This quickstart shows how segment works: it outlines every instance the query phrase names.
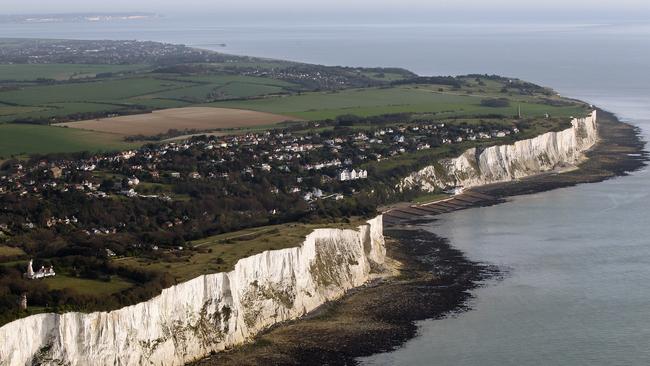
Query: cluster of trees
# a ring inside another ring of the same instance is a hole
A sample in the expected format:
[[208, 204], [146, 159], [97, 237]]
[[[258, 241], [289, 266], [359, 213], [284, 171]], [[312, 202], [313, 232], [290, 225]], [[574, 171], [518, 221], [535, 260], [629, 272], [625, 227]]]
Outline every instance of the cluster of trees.
[[[164, 289], [176, 283], [176, 279], [165, 273], [147, 271], [123, 267], [114, 267], [106, 259], [84, 256], [69, 256], [56, 259], [58, 272], [64, 272], [68, 275], [101, 280], [110, 281], [111, 276], [118, 276], [125, 280], [133, 283], [132, 287], [110, 295], [86, 293], [81, 293], [73, 288], [51, 290], [43, 280], [29, 280], [22, 277], [25, 269], [19, 265], [9, 266], [0, 266], [0, 326], [28, 313], [20, 309], [18, 305], [23, 294], [27, 294], [28, 306], [42, 308], [46, 311], [56, 312], [65, 311], [92, 311], [109, 310], [138, 303], [149, 299], [159, 294]], [[42, 265], [50, 265], [50, 261], [36, 260], [34, 264], [36, 268]]]
[[180, 136], [200, 133], [205, 131], [194, 129], [181, 129], [183, 130], [175, 129], [169, 129], [167, 132], [154, 135], [145, 135], [141, 134], [128, 136], [123, 139], [128, 142], [147, 141], [160, 141]]
[[154, 111], [149, 107], [138, 105], [130, 105], [118, 110], [104, 111], [81, 112], [51, 117], [33, 117], [19, 118], [13, 121], [13, 123], [22, 124], [34, 124], [43, 125], [47, 124], [96, 119], [103, 118], [139, 114], [150, 113]]
[[394, 81], [390, 84], [394, 85], [417, 84], [422, 84], [445, 85], [450, 86], [456, 88], [461, 88], [464, 84], [462, 79], [460, 77], [446, 76], [435, 76], [431, 77], [416, 77], [410, 78]]
[[488, 98], [486, 99], [482, 99], [480, 103], [482, 105], [481, 106], [498, 108], [501, 107], [509, 107], [510, 103], [509, 99], [505, 98]]

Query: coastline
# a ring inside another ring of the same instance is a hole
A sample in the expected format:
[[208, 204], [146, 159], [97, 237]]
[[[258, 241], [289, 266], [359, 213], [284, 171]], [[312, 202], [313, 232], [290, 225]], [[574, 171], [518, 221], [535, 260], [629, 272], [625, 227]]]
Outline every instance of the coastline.
[[386, 222], [386, 235], [394, 240], [388, 247], [388, 255], [403, 264], [399, 276], [366, 286], [329, 305], [327, 309], [312, 318], [299, 320], [273, 328], [258, 337], [253, 344], [215, 355], [198, 362], [194, 365], [241, 364], [259, 365], [268, 364], [284, 365], [311, 363], [336, 365], [355, 364], [357, 358], [394, 349], [416, 335], [415, 321], [439, 318], [451, 313], [467, 310], [467, 301], [472, 296], [470, 292], [485, 280], [500, 275], [499, 270], [482, 264], [469, 261], [445, 239], [412, 227], [419, 222], [430, 222], [435, 215], [455, 210], [501, 203], [508, 197], [540, 192], [587, 183], [596, 183], [637, 170], [645, 165], [649, 158], [637, 127], [621, 122], [611, 113], [598, 109], [600, 141], [586, 153], [587, 159], [575, 169], [562, 173], [550, 172], [515, 181], [475, 187], [468, 193], [484, 198], [476, 201], [466, 200], [450, 205], [444, 210], [430, 210], [426, 212], [413, 206], [404, 209]]

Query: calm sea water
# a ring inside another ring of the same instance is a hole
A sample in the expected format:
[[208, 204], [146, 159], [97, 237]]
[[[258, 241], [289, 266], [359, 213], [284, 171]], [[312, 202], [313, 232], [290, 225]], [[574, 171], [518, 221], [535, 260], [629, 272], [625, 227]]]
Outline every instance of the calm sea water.
[[[425, 228], [448, 238], [473, 260], [497, 264], [509, 270], [509, 277], [476, 290], [471, 311], [441, 320], [420, 322], [420, 335], [395, 352], [378, 355], [362, 360], [369, 365], [646, 365], [650, 361], [650, 174], [646, 169], [628, 177], [518, 198], [499, 206], [452, 213]], [[139, 23], [34, 25], [0, 25], [0, 35], [7, 37], [40, 37], [154, 40], [183, 43], [227, 52], [327, 64], [358, 66], [401, 66], [422, 74], [494, 73], [519, 77], [553, 87], [564, 94], [590, 101], [641, 127], [645, 138], [650, 138], [650, 24], [408, 25], [314, 25], [294, 26], [262, 25], [223, 26], [204, 19], [190, 21], [172, 18]], [[226, 42], [226, 48], [215, 46]]]

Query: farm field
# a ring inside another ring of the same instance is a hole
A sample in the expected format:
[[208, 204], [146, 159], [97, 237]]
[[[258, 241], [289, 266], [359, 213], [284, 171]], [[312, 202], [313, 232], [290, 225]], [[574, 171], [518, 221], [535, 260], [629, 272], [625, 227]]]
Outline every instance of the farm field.
[[[0, 122], [26, 122], [31, 125], [0, 126], [0, 157], [38, 153], [110, 150], [138, 146], [123, 142], [125, 136], [166, 134], [171, 129], [189, 132], [222, 129], [238, 129], [237, 133], [267, 129], [285, 120], [314, 120], [333, 119], [343, 115], [372, 116], [395, 113], [417, 113], [423, 118], [442, 119], [459, 118], [474, 124], [477, 116], [490, 115], [514, 116], [520, 106], [524, 117], [541, 117], [548, 113], [554, 117], [566, 117], [584, 112], [582, 107], [565, 102], [549, 103], [556, 96], [526, 95], [513, 88], [503, 93], [504, 81], [464, 77], [462, 87], [428, 84], [412, 84], [321, 92], [307, 92], [300, 84], [267, 77], [233, 74], [232, 65], [222, 64], [223, 70], [215, 69], [215, 64], [200, 66], [197, 73], [182, 73], [183, 69], [163, 70], [144, 65], [92, 65], [50, 64], [46, 65], [0, 65]], [[403, 75], [365, 70], [362, 74], [387, 81], [401, 79]], [[480, 104], [486, 98], [507, 98], [510, 102], [508, 107], [488, 107]], [[76, 131], [54, 130], [34, 124], [58, 124], [73, 127]], [[256, 63], [239, 63], [243, 69], [261, 67]], [[60, 80], [54, 84], [35, 80], [42, 78]], [[268, 67], [279, 67], [283, 62], [269, 62]], [[534, 132], [546, 130], [546, 126], [539, 125]], [[106, 77], [93, 77], [102, 72]]]
[[135, 135], [155, 135], [167, 132], [171, 129], [186, 130], [207, 130], [225, 128], [252, 127], [262, 125], [268, 125], [291, 120], [296, 120], [298, 118], [268, 113], [253, 111], [234, 109], [203, 107], [188, 107], [156, 111], [152, 113], [124, 116], [95, 120], [64, 123], [60, 125], [76, 129], [82, 129], [117, 134], [126, 136]]
[[149, 67], [145, 65], [100, 65], [78, 64], [0, 64], [0, 80], [5, 81], [35, 81], [39, 79], [51, 79], [59, 81], [63, 81], [88, 78], [95, 78], [98, 74], [113, 73], [120, 73], [143, 70]]
[[123, 136], [59, 127], [35, 125], [0, 124], [0, 160], [15, 155], [25, 155], [84, 151], [105, 151], [127, 149], [138, 145], [123, 142]]
[[481, 106], [481, 101], [487, 95], [468, 95], [434, 91], [428, 88], [423, 88], [408, 86], [401, 87], [356, 89], [335, 92], [309, 93], [289, 96], [271, 97], [260, 99], [240, 101], [229, 101], [210, 103], [210, 106], [247, 109], [290, 115], [310, 120], [319, 120], [331, 118], [346, 114], [353, 114], [359, 116], [369, 116], [393, 113], [434, 113], [440, 117], [447, 117], [484, 114], [516, 115], [518, 106], [515, 101], [520, 101], [522, 110], [526, 116], [538, 117], [548, 113], [554, 116], [568, 116], [580, 113], [582, 109], [576, 106], [553, 106], [541, 103], [533, 98], [515, 97], [509, 107], [498, 108]]
[[[46, 77], [87, 65], [0, 65], [0, 84], [7, 81], [11, 86], [4, 89], [0, 88], [0, 122], [35, 119], [44, 122], [59, 120], [82, 113], [108, 114], [128, 110], [135, 110], [177, 108], [219, 99], [246, 98], [271, 94], [284, 94], [301, 89], [299, 86], [286, 82], [265, 78], [234, 75], [218, 75], [186, 76], [174, 74], [138, 73], [143, 67], [131, 69], [125, 67], [124, 70], [135, 71], [133, 75], [114, 77], [89, 79], [53, 84], [41, 84], [18, 82], [29, 75], [29, 70], [34, 68], [35, 75]], [[105, 70], [113, 70], [113, 64], [105, 67], [90, 68], [87, 72]], [[17, 75], [11, 75], [13, 66], [17, 66]]]

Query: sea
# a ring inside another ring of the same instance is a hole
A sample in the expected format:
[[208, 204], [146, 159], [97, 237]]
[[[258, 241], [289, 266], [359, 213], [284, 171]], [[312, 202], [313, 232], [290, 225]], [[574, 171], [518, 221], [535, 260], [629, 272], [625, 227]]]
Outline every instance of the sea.
[[[624, 177], [510, 199], [506, 204], [451, 213], [422, 228], [446, 237], [472, 260], [500, 266], [507, 275], [502, 280], [490, 280], [474, 292], [470, 311], [418, 323], [418, 336], [394, 351], [360, 359], [363, 365], [608, 365], [650, 365], [650, 171], [643, 169]], [[462, 24], [455, 23], [407, 24], [218, 24], [206, 17], [198, 19], [169, 17], [138, 22], [47, 24], [0, 24], [0, 37], [68, 38], [73, 39], [136, 39], [178, 43], [230, 53], [332, 65], [404, 67], [422, 75], [493, 74], [516, 77], [552, 87], [565, 96], [576, 97], [615, 113], [621, 119], [639, 127], [643, 139], [650, 139], [650, 23], [590, 23]]]

